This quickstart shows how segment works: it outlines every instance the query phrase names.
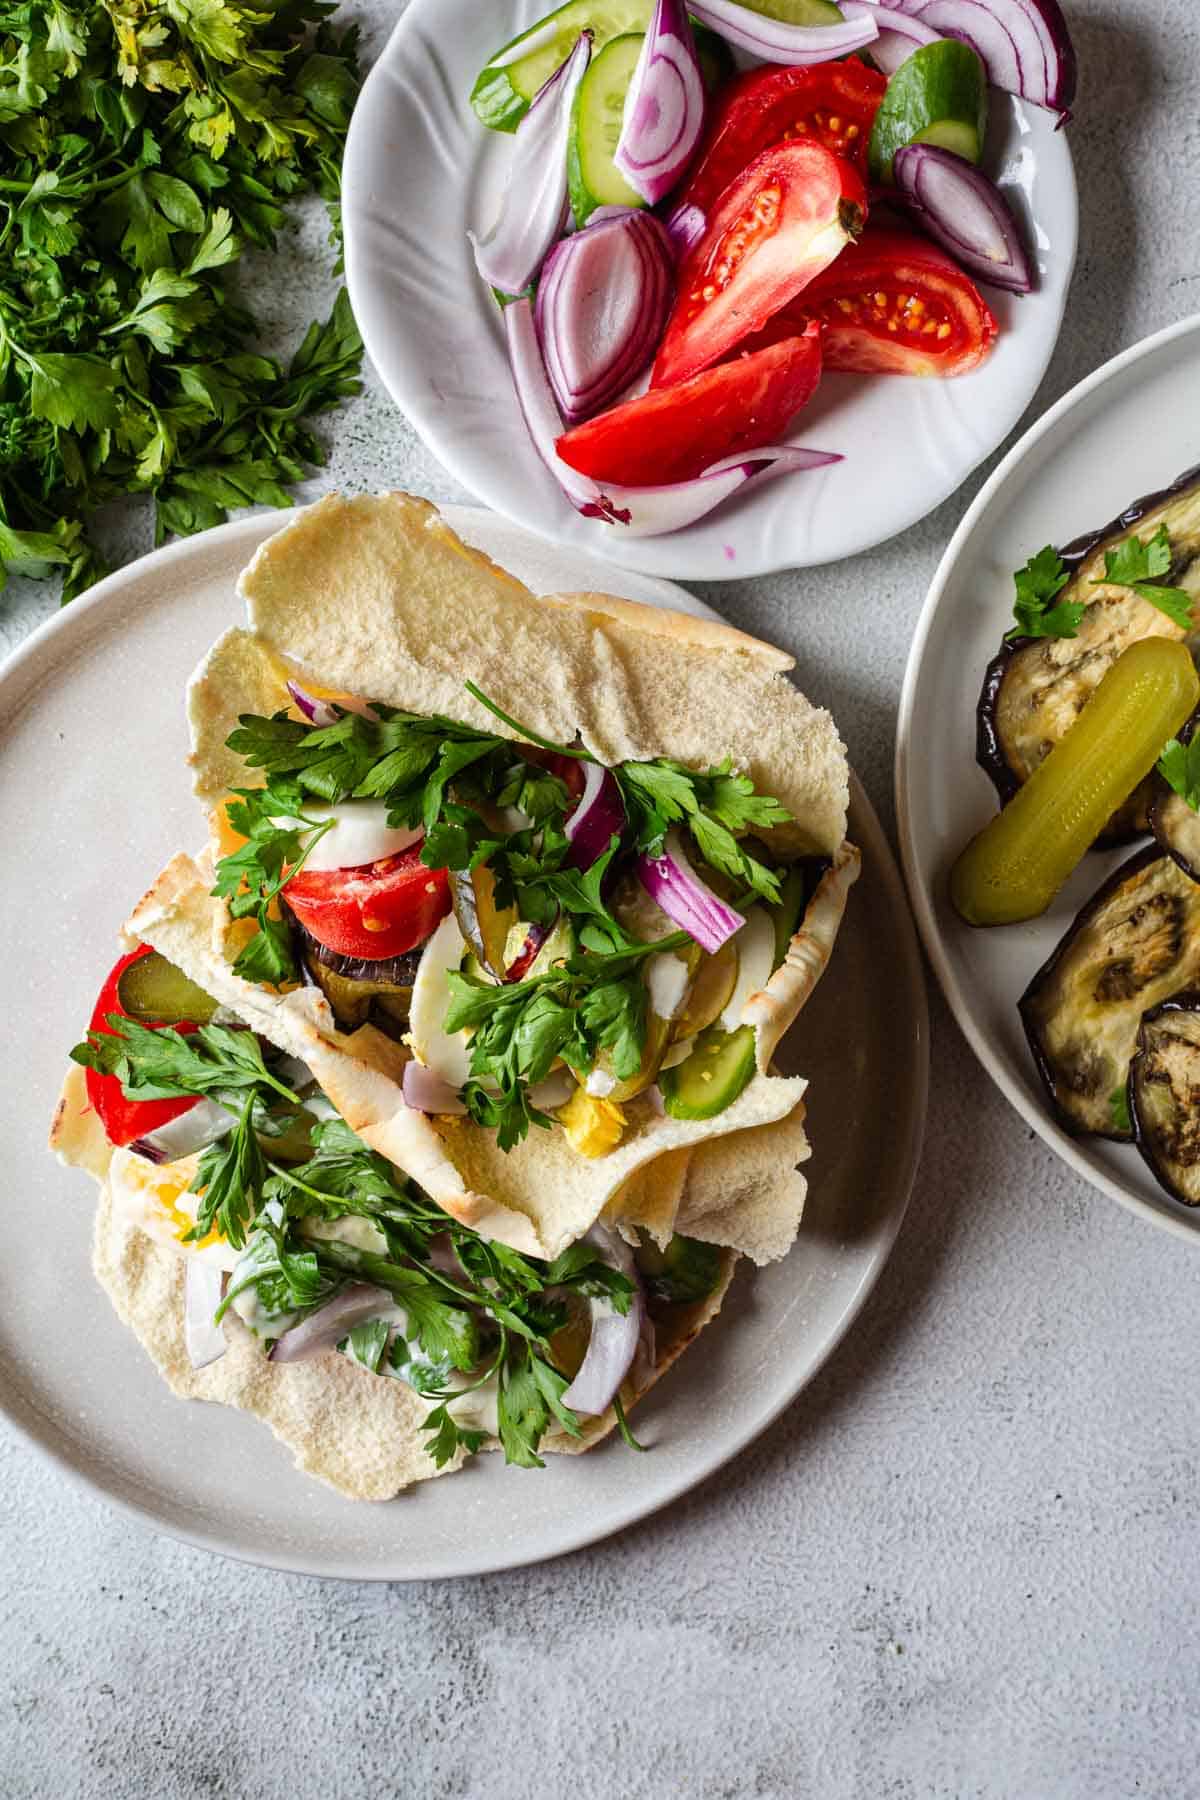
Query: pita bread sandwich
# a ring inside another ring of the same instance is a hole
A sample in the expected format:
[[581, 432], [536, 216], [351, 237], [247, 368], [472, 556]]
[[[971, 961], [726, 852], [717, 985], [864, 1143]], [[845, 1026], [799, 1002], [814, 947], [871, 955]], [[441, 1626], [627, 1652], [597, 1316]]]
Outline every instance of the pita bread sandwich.
[[395, 494], [321, 501], [264, 544], [239, 582], [249, 617], [218, 640], [189, 687], [193, 774], [211, 838], [198, 857], [176, 856], [125, 921], [123, 953], [99, 997], [58, 1106], [51, 1146], [102, 1184], [95, 1243], [96, 1274], [176, 1392], [247, 1408], [265, 1419], [305, 1469], [357, 1498], [381, 1498], [496, 1446], [510, 1463], [540, 1467], [542, 1451], [585, 1449], [613, 1428], [718, 1310], [740, 1253], [762, 1264], [787, 1253], [804, 1207], [804, 1080], [773, 1073], [774, 1051], [827, 963], [859, 860], [845, 836], [848, 766], [833, 724], [786, 680], [790, 658], [729, 628], [595, 594], [539, 598], [458, 540], [427, 502]]

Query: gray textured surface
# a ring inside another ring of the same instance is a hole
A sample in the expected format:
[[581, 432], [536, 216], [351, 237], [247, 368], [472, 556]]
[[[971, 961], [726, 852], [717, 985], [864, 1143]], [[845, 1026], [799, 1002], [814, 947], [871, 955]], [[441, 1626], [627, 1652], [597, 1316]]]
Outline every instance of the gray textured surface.
[[[570, 1790], [584, 1800], [621, 1795], [1043, 1798], [1197, 1794], [1198, 1397], [1192, 1343], [1197, 1264], [1185, 1245], [1136, 1223], [1066, 1175], [993, 1091], [936, 1004], [930, 1136], [908, 1223], [869, 1310], [832, 1363], [771, 1435], [681, 1506], [606, 1545], [540, 1569], [424, 1590], [323, 1584], [240, 1568], [152, 1537], [81, 1496], [9, 1436], [0, 1435], [0, 1512], [7, 1563], [0, 1593], [0, 1795], [521, 1796]], [[1066, 331], [1031, 417], [1109, 355], [1197, 306], [1200, 250], [1193, 198], [1200, 29], [1191, 0], [1070, 0], [1086, 90], [1073, 136], [1083, 202], [1080, 257]], [[795, 648], [807, 690], [833, 705], [869, 790], [888, 820], [895, 706], [912, 624], [941, 549], [980, 478], [915, 531], [848, 565], [705, 591], [733, 621]], [[374, 390], [331, 426], [329, 480], [355, 487], [397, 482], [448, 500], [458, 493]], [[263, 311], [282, 332], [312, 306], [318, 226], [295, 236]], [[54, 605], [47, 593], [14, 587], [0, 604], [0, 648], [14, 643]], [[147, 547], [119, 523], [115, 542]]]

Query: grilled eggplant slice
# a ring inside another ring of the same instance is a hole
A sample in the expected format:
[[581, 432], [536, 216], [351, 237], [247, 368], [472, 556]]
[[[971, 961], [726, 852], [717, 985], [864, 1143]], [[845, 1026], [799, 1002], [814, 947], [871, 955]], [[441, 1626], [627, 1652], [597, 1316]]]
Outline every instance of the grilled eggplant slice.
[[[1161, 776], [1156, 774], [1154, 795], [1149, 812], [1149, 826], [1160, 847], [1174, 858], [1182, 870], [1194, 880], [1200, 881], [1200, 817], [1181, 795], [1177, 794]], [[1179, 741], [1189, 745], [1200, 720], [1200, 714], [1195, 714], [1179, 732]]]
[[1125, 862], [1086, 904], [1047, 962], [1033, 977], [1018, 1006], [1037, 1066], [1058, 1114], [1069, 1131], [1127, 1141], [1132, 1134], [1116, 1122], [1112, 1096], [1125, 1085], [1142, 1015], [1164, 1000], [1200, 982], [1200, 886], [1186, 876], [1175, 861], [1154, 844]]
[[1173, 1197], [1190, 1206], [1200, 1206], [1200, 990], [1182, 992], [1156, 1006], [1143, 1017], [1130, 1069], [1128, 1090], [1129, 1108], [1137, 1147], [1158, 1181]]
[[[986, 670], [977, 708], [976, 757], [1004, 804], [1069, 728], [1112, 663], [1131, 642], [1150, 635], [1183, 639], [1187, 634], [1155, 606], [1127, 587], [1090, 584], [1105, 574], [1104, 553], [1135, 531], [1145, 540], [1165, 523], [1174, 555], [1167, 581], [1200, 597], [1200, 466], [1189, 470], [1168, 488], [1139, 500], [1103, 529], [1079, 537], [1059, 552], [1070, 578], [1055, 603], [1082, 601], [1086, 607], [1076, 638], [1023, 638], [1005, 642]], [[1145, 832], [1153, 787], [1147, 782], [1126, 802], [1099, 841], [1110, 845]]]
[[420, 957], [420, 948], [399, 956], [378, 960], [355, 958], [331, 951], [303, 927], [294, 915], [290, 915], [300, 966], [306, 981], [323, 989], [339, 1026], [351, 1031], [372, 1019], [395, 1036], [407, 1029], [412, 990]]

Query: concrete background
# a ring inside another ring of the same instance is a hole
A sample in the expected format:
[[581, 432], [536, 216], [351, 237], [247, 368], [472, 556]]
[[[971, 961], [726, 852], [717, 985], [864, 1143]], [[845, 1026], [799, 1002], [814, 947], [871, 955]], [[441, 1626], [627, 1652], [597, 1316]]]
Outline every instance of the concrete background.
[[[426, 1588], [321, 1583], [243, 1568], [149, 1535], [81, 1494], [0, 1429], [0, 1794], [7, 1796], [409, 1796], [506, 1800], [571, 1791], [580, 1800], [618, 1796], [1062, 1799], [1198, 1795], [1199, 1392], [1192, 1341], [1199, 1265], [1187, 1246], [1132, 1219], [1065, 1173], [989, 1085], [935, 997], [931, 1127], [908, 1221], [875, 1296], [847, 1343], [771, 1434], [684, 1503], [607, 1544], [535, 1570]], [[1195, 165], [1200, 147], [1200, 26], [1191, 0], [1066, 0], [1082, 62], [1082, 96], [1072, 137], [1081, 189], [1081, 249], [1067, 325], [1030, 419], [1108, 356], [1200, 305]], [[890, 826], [894, 715], [912, 625], [941, 550], [986, 470], [922, 525], [852, 564], [703, 590], [732, 621], [795, 649], [806, 689], [832, 706], [875, 803]], [[375, 386], [325, 428], [332, 456], [321, 485], [404, 485], [438, 498], [463, 500]], [[272, 344], [289, 342], [317, 302], [323, 226], [298, 224], [255, 301]], [[14, 583], [0, 604], [0, 648], [9, 647], [56, 605], [49, 590]], [[128, 556], [150, 546], [145, 518], [111, 521], [113, 547]], [[363, 7], [370, 55], [401, 7]]]

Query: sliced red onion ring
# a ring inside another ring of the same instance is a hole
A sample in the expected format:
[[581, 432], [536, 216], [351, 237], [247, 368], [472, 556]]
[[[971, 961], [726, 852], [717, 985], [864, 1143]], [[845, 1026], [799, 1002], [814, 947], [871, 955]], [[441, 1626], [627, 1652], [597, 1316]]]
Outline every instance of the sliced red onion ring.
[[174, 1161], [206, 1147], [230, 1131], [236, 1123], [234, 1115], [216, 1101], [201, 1098], [187, 1110], [153, 1132], [132, 1142], [129, 1147], [132, 1152], [155, 1164]]
[[[920, 18], [904, 9], [871, 5], [867, 8], [875, 18], [880, 34], [871, 47], [871, 57], [884, 73], [890, 76], [921, 45], [939, 40], [939, 32]], [[843, 10], [846, 16], [857, 16], [860, 10], [860, 0], [846, 0]]]
[[[839, 58], [873, 43], [879, 29], [870, 17], [847, 18], [842, 24], [808, 28], [788, 24], [751, 11], [734, 0], [689, 0], [688, 12], [722, 36], [728, 42], [767, 61], [805, 66]], [[875, 9], [863, 6], [863, 14], [869, 14]]]
[[222, 1327], [214, 1322], [213, 1316], [221, 1302], [226, 1273], [191, 1254], [186, 1260], [184, 1329], [185, 1345], [193, 1369], [201, 1369], [220, 1359], [226, 1353], [227, 1343]]
[[930, 235], [947, 248], [965, 268], [983, 280], [1015, 293], [1029, 293], [1033, 285], [1031, 266], [1016, 223], [1000, 191], [986, 175], [957, 155], [931, 145], [908, 145], [897, 152], [893, 165], [894, 181]]
[[598, 1416], [608, 1409], [636, 1356], [645, 1312], [644, 1296], [631, 1251], [617, 1233], [597, 1224], [587, 1234], [587, 1240], [598, 1247], [603, 1259], [635, 1284], [627, 1314], [620, 1315], [606, 1299], [590, 1300], [591, 1332], [584, 1360], [572, 1383], [563, 1396], [563, 1403], [583, 1416]]
[[651, 206], [671, 191], [687, 168], [702, 135], [705, 113], [705, 95], [701, 69], [683, 0], [656, 0], [625, 100], [621, 130], [614, 155], [614, 164], [633, 189]]
[[411, 1109], [430, 1114], [465, 1116], [467, 1109], [458, 1096], [458, 1090], [435, 1071], [414, 1059], [405, 1064], [402, 1077], [402, 1090], [405, 1102]]
[[1057, 112], [1064, 123], [1076, 91], [1077, 63], [1066, 22], [1056, 0], [924, 0], [918, 16], [945, 36], [956, 37], [978, 51], [992, 84]]
[[707, 218], [702, 209], [691, 203], [683, 203], [675, 208], [663, 222], [677, 260], [681, 261], [702, 237], [707, 227]]
[[535, 321], [546, 372], [563, 417], [573, 424], [606, 407], [649, 364], [658, 346], [673, 298], [674, 272], [672, 251], [662, 224], [646, 213], [613, 207], [594, 217], [585, 229], [560, 241], [547, 257], [537, 291]]
[[990, 84], [1015, 95], [1022, 91], [1022, 76], [1017, 47], [1010, 32], [986, 0], [921, 0], [920, 19], [942, 35], [968, 44], [981, 58]]
[[709, 953], [715, 953], [744, 926], [744, 917], [718, 897], [697, 874], [684, 851], [679, 832], [673, 829], [666, 834], [663, 854], [657, 858], [644, 854], [638, 857], [636, 868], [639, 879], [650, 895], [677, 926], [685, 930]]
[[329, 702], [309, 694], [297, 681], [290, 679], [286, 683], [286, 687], [294, 702], [311, 724], [324, 728], [337, 723], [339, 716], [338, 710]]
[[565, 823], [564, 832], [572, 846], [570, 860], [577, 869], [585, 871], [608, 849], [614, 835], [619, 836], [626, 824], [626, 815], [619, 785], [610, 770], [598, 763], [583, 763], [584, 789], [577, 804]]
[[591, 55], [592, 32], [582, 31], [570, 55], [539, 91], [516, 129], [514, 153], [505, 199], [498, 221], [482, 239], [470, 234], [479, 273], [492, 287], [507, 295], [521, 294], [535, 280], [548, 252], [562, 232], [567, 219], [567, 146], [574, 97]]
[[274, 1363], [287, 1363], [308, 1360], [333, 1349], [350, 1331], [395, 1306], [392, 1296], [383, 1289], [367, 1284], [355, 1283], [344, 1289], [277, 1339], [268, 1354]]
[[539, 352], [531, 303], [523, 297], [504, 308], [504, 323], [518, 403], [536, 451], [572, 505], [582, 514], [620, 528], [627, 537], [662, 535], [694, 524], [739, 489], [783, 473], [815, 468], [843, 460], [839, 454], [789, 445], [767, 446], [748, 453], [735, 453], [714, 463], [701, 476], [686, 482], [650, 487], [601, 487], [565, 464], [558, 456], [554, 445], [562, 432], [562, 423]]

